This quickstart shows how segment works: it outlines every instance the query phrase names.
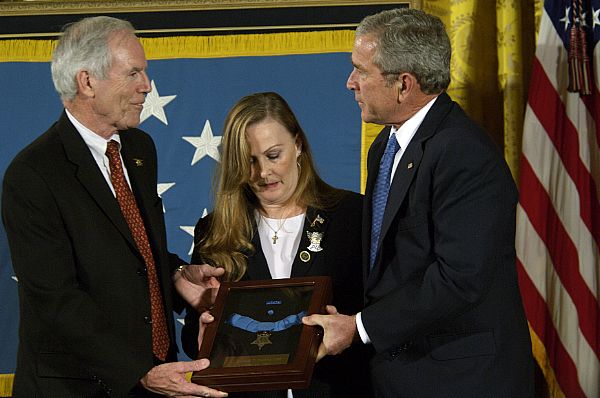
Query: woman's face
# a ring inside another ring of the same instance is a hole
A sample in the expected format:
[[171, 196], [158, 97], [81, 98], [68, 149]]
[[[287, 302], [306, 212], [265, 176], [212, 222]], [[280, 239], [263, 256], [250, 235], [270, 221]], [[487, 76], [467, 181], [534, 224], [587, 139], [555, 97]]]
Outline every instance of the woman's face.
[[250, 185], [263, 207], [287, 205], [297, 186], [299, 174], [297, 159], [301, 152], [301, 148], [295, 137], [281, 123], [270, 118], [250, 125], [246, 130], [246, 136], [251, 150], [251, 174]]

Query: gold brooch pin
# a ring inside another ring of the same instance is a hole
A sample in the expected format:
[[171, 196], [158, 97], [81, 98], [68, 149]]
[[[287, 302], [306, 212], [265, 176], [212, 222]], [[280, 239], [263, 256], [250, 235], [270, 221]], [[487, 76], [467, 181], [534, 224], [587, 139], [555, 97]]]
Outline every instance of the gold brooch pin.
[[315, 227], [316, 223], [323, 224], [324, 220], [320, 215], [317, 215], [315, 219], [312, 221], [310, 225], [311, 227]]

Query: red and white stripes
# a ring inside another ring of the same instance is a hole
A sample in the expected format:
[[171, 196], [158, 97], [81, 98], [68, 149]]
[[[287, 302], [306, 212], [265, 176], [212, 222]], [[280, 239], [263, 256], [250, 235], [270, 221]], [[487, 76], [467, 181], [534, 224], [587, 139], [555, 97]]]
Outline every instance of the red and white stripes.
[[600, 55], [596, 46], [593, 53], [594, 83], [591, 95], [585, 96], [568, 92], [567, 51], [546, 10], [543, 12], [524, 125], [520, 183], [520, 204], [517, 211], [517, 234], [516, 243], [520, 283], [527, 316], [533, 333], [543, 345], [545, 358], [537, 358], [539, 362], [549, 361], [556, 379], [547, 381], [557, 384], [566, 397], [600, 397], [600, 256], [598, 250], [600, 243], [600, 131], [596, 122], [600, 117], [600, 95], [598, 85], [600, 78]]

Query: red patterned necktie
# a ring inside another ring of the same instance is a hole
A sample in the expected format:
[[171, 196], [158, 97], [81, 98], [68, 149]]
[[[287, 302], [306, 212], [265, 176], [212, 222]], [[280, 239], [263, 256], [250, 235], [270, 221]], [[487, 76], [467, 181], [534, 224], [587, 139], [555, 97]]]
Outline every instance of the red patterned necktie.
[[154, 354], [160, 359], [165, 361], [169, 347], [169, 338], [163, 301], [155, 264], [144, 224], [134, 196], [125, 178], [119, 152], [119, 144], [112, 139], [107, 145], [106, 154], [108, 158], [111, 172], [111, 180], [119, 205], [137, 246], [144, 259], [146, 265], [149, 284], [152, 324], [152, 341]]

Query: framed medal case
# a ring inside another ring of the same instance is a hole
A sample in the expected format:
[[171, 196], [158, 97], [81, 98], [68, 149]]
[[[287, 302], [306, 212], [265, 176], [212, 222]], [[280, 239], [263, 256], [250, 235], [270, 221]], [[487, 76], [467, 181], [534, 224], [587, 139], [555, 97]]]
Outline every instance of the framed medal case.
[[310, 382], [319, 346], [322, 340], [322, 328], [304, 325], [300, 322], [303, 316], [318, 313], [325, 313], [325, 306], [331, 302], [331, 282], [329, 277], [305, 277], [297, 278], [221, 283], [212, 314], [216, 319], [207, 326], [197, 358], [208, 358], [212, 361], [209, 367], [192, 375], [192, 382], [228, 392], [280, 390], [292, 388], [307, 388]]

